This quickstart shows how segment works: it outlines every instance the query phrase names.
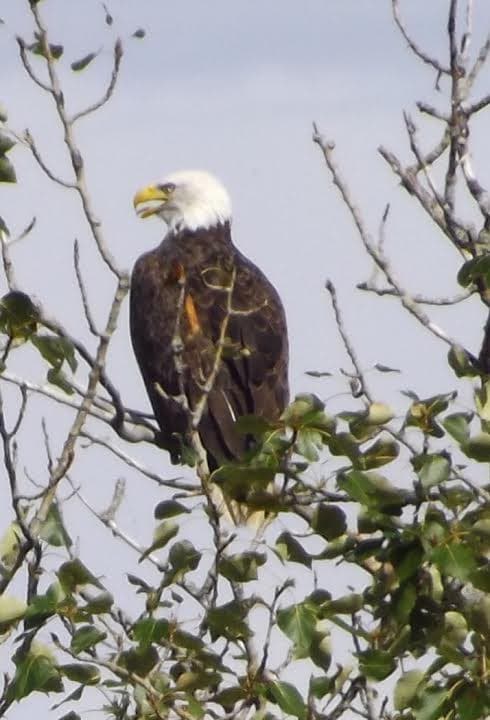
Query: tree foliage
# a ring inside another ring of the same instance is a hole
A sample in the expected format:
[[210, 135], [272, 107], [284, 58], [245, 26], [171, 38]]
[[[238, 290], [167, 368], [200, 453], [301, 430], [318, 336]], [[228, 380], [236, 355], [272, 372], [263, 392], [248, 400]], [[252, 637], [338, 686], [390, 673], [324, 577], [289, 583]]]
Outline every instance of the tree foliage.
[[[334, 158], [334, 145], [315, 128], [314, 138], [368, 253], [386, 284], [361, 283], [360, 290], [393, 296], [448, 348], [448, 361], [455, 374], [455, 389], [425, 398], [407, 391], [403, 407], [390, 407], [371, 392], [346, 329], [333, 284], [327, 283], [341, 342], [350, 361], [348, 409], [332, 414], [315, 394], [299, 394], [276, 424], [254, 416], [239, 419], [240, 429], [258, 441], [248, 457], [208, 474], [197, 437], [188, 457], [190, 480], [163, 478], [137, 464], [129, 449], [103, 440], [106, 427], [118, 441], [159, 443], [154, 420], [128, 407], [107, 373], [106, 356], [128, 287], [128, 275], [110, 253], [94, 213], [76, 131], [78, 121], [110, 101], [121, 70], [122, 42], [114, 43], [112, 74], [98, 101], [73, 115], [56, 70], [62, 62], [78, 74], [100, 61], [97, 49], [69, 62], [65, 47], [51, 40], [43, 15], [45, 3], [28, 0], [34, 36], [19, 40], [19, 58], [28, 76], [52, 99], [54, 114], [62, 128], [73, 177], [60, 179], [41, 155], [33, 135], [14, 132], [3, 109], [0, 115], [0, 182], [16, 183], [13, 147], [20, 143], [51, 180], [77, 196], [101, 261], [116, 286], [101, 330], [95, 325], [75, 244], [75, 267], [91, 345], [67, 330], [16, 284], [10, 255], [9, 217], [0, 220], [4, 275], [8, 289], [0, 302], [2, 385], [16, 385], [20, 400], [13, 408], [0, 405], [0, 436], [3, 448], [5, 496], [10, 492], [11, 520], [0, 541], [0, 637], [11, 656], [0, 699], [0, 718], [34, 692], [50, 695], [53, 716], [76, 719], [96, 702], [109, 718], [295, 718], [316, 720], [352, 717], [353, 709], [367, 719], [476, 720], [490, 716], [488, 657], [490, 649], [490, 488], [483, 472], [490, 459], [490, 392], [486, 336], [479, 360], [432, 323], [424, 308], [430, 300], [413, 296], [399, 286], [381, 241], [388, 219], [388, 208], [382, 220], [379, 242], [373, 240]], [[471, 26], [458, 23], [458, 2], [451, 0], [448, 11], [448, 61], [435, 60], [406, 34], [397, 0], [391, 0], [394, 18], [415, 57], [433, 68], [448, 104], [444, 112], [419, 103], [420, 112], [434, 116], [442, 125], [442, 140], [428, 152], [421, 151], [414, 119], [404, 115], [413, 164], [405, 167], [391, 150], [379, 150], [406, 190], [463, 257], [458, 279], [467, 297], [475, 293], [488, 306], [490, 208], [487, 194], [473, 171], [470, 150], [471, 122], [490, 102], [490, 97], [472, 98], [473, 84], [490, 51], [489, 42], [476, 55], [469, 53]], [[114, 592], [78, 553], [63, 514], [62, 488], [80, 493], [69, 478], [83, 439], [89, 438], [166, 489], [154, 511], [154, 532], [146, 547], [129, 536], [117, 521], [125, 485], [118, 481], [110, 507], [102, 513], [79, 500], [114, 536], [137, 552], [139, 566], [126, 575], [125, 597]], [[52, 453], [47, 433], [48, 472], [35, 488], [23, 479], [16, 439], [34, 395], [42, 394], [48, 404], [67, 404], [72, 414], [62, 446]], [[246, 542], [221, 513], [215, 491], [220, 490], [227, 506], [239, 499], [263, 525], [261, 536]], [[46, 385], [36, 386], [15, 374], [17, 349], [29, 345], [45, 367]], [[456, 190], [467, 195], [479, 211], [479, 225], [464, 219], [456, 205]], [[351, 568], [354, 586], [346, 593], [337, 593], [334, 578], [339, 566]], [[474, 405], [462, 411], [456, 402], [462, 382], [474, 388]], [[204, 522], [204, 533], [186, 537], [186, 519], [198, 513]], [[396, 371], [380, 363], [372, 371], [382, 375]], [[440, 190], [432, 176], [442, 168], [444, 180]], [[105, 7], [103, 21], [112, 28], [114, 19]], [[146, 32], [138, 28], [131, 36], [142, 39]], [[28, 243], [31, 223], [21, 236]]]

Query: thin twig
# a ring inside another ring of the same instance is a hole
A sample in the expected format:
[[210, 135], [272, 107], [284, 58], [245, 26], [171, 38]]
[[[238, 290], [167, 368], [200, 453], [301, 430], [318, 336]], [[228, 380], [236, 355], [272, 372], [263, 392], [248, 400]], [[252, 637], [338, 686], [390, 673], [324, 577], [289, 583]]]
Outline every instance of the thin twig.
[[73, 125], [82, 118], [96, 111], [108, 102], [113, 94], [118, 79], [123, 51], [121, 40], [118, 38], [114, 46], [113, 59], [113, 66], [110, 80], [106, 90], [102, 97], [97, 101], [88, 107], [76, 113], [70, 118], [69, 123]]
[[100, 337], [100, 334], [97, 328], [90, 309], [87, 292], [83, 278], [80, 265], [80, 257], [79, 244], [77, 239], [74, 240], [74, 264], [77, 282], [80, 291], [85, 317], [90, 331], [95, 337]]
[[409, 35], [401, 19], [398, 0], [392, 0], [392, 9], [394, 20], [396, 24], [412, 52], [426, 64], [430, 65], [439, 74], [449, 74], [450, 72], [449, 68], [443, 65], [437, 60], [426, 53], [415, 43]]
[[201, 492], [201, 487], [194, 483], [187, 483], [183, 481], [181, 477], [170, 478], [166, 479], [149, 469], [108, 440], [95, 436], [84, 429], [80, 435], [90, 441], [90, 443], [102, 446], [108, 450], [130, 467], [135, 469], [143, 475], [154, 481], [160, 486], [168, 487], [174, 490], [179, 490], [191, 493]]
[[365, 226], [359, 210], [354, 204], [347, 186], [334, 161], [333, 156], [334, 144], [323, 139], [314, 125], [313, 140], [321, 149], [334, 183], [340, 191], [342, 198], [352, 217], [361, 240], [368, 254], [380, 269], [389, 283], [399, 291], [400, 301], [407, 311], [415, 317], [418, 321], [422, 325], [434, 335], [450, 346], [459, 344], [434, 323], [430, 319], [408, 293], [403, 289], [395, 278], [385, 255], [378, 252], [372, 239]]
[[369, 403], [373, 402], [372, 397], [370, 393], [361, 367], [357, 355], [345, 329], [338, 302], [335, 287], [331, 281], [327, 280], [325, 286], [330, 295], [332, 306], [334, 311], [335, 321], [345, 349], [350, 359], [355, 370], [355, 378], [358, 384], [358, 388], [353, 388], [353, 397], [359, 397], [363, 395], [367, 399]]
[[[439, 297], [435, 298], [419, 294], [413, 294], [412, 297], [415, 303], [436, 306], [449, 306], [457, 304], [466, 300], [474, 294], [476, 290], [472, 289], [465, 292], [460, 293], [452, 297]], [[380, 296], [387, 296], [399, 297], [397, 289], [392, 287], [380, 288], [369, 282], [364, 282], [356, 285], [357, 289], [364, 291], [372, 292]]]

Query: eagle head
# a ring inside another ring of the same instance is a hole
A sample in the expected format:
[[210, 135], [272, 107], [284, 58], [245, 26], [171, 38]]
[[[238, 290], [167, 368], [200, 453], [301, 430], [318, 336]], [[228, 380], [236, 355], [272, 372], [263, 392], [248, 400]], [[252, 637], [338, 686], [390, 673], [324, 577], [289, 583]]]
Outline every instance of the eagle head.
[[226, 222], [231, 219], [231, 202], [225, 187], [212, 175], [204, 171], [196, 170], [176, 172], [167, 176], [161, 183], [148, 186], [138, 191], [133, 200], [134, 207], [141, 218], [157, 215], [165, 221], [171, 231], [192, 230], [209, 228]]

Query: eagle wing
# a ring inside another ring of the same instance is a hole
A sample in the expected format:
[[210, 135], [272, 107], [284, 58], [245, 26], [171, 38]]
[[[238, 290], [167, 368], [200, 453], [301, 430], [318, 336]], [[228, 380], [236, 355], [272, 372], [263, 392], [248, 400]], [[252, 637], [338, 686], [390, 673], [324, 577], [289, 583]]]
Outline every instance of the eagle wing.
[[[224, 461], [241, 457], [250, 444], [250, 439], [237, 432], [235, 424], [237, 418], [250, 413], [273, 421], [278, 418], [287, 404], [289, 399], [288, 376], [288, 341], [285, 314], [277, 292], [258, 267], [236, 250], [223, 287], [232, 287], [231, 292], [216, 290], [217, 284], [208, 279], [212, 272], [202, 271], [191, 283], [191, 292], [195, 297], [204, 336], [211, 339], [214, 357], [221, 341], [221, 363], [215, 382], [208, 396], [207, 403], [199, 428], [202, 441], [211, 459], [210, 466], [215, 468]], [[222, 331], [226, 321], [226, 329], [224, 341]]]

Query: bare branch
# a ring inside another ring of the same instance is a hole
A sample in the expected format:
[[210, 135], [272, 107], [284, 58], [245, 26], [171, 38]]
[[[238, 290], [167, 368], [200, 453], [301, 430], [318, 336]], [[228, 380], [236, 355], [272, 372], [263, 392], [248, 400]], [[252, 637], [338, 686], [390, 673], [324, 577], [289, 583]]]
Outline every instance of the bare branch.
[[[468, 291], [460, 293], [452, 297], [443, 297], [435, 298], [417, 294], [411, 295], [415, 303], [436, 306], [449, 306], [454, 305], [466, 300], [474, 294], [476, 290], [468, 290]], [[378, 288], [373, 284], [368, 282], [358, 283], [356, 287], [360, 290], [374, 293], [380, 296], [387, 296], [399, 297], [398, 292], [395, 288], [386, 287], [384, 288]]]
[[412, 195], [414, 195], [435, 224], [453, 241], [458, 248], [470, 250], [478, 238], [478, 233], [474, 227], [455, 217], [453, 211], [451, 215], [451, 224], [455, 235], [453, 235], [446, 219], [447, 214], [441, 210], [440, 204], [432, 196], [418, 181], [413, 168], [403, 168], [399, 160], [393, 153], [382, 146], [377, 149], [380, 154], [390, 166], [392, 170], [399, 178], [403, 187]]
[[21, 409], [12, 431], [7, 430], [3, 406], [3, 399], [0, 394], [0, 436], [3, 446], [3, 462], [7, 475], [10, 487], [11, 501], [17, 523], [24, 537], [23, 541], [17, 551], [17, 555], [13, 564], [0, 580], [0, 594], [4, 592], [24, 562], [25, 558], [31, 550], [36, 549], [36, 554], [40, 557], [41, 549], [29, 527], [25, 519], [24, 513], [20, 504], [15, 457], [12, 444], [15, 435], [24, 416], [26, 399], [23, 393]]
[[89, 440], [91, 444], [100, 445], [108, 450], [129, 466], [155, 482], [160, 486], [168, 487], [174, 490], [179, 490], [192, 493], [202, 492], [200, 485], [193, 483], [184, 483], [180, 477], [166, 479], [155, 473], [146, 467], [108, 440], [95, 436], [85, 430], [80, 433], [80, 436]]
[[346, 331], [341, 314], [336, 292], [335, 287], [331, 281], [327, 280], [325, 286], [330, 295], [336, 323], [340, 335], [346, 351], [350, 359], [355, 370], [355, 379], [357, 387], [352, 386], [352, 393], [355, 398], [363, 396], [367, 399], [369, 403], [373, 402], [372, 398], [370, 393], [356, 353]]
[[[81, 493], [79, 489], [72, 484], [75, 494], [83, 505], [88, 509], [91, 514], [95, 517], [103, 524], [110, 529], [114, 536], [120, 539], [129, 547], [136, 551], [139, 556], [142, 556], [146, 548], [140, 544], [126, 533], [120, 529], [113, 517], [108, 512], [97, 512]], [[149, 553], [145, 555], [145, 559], [152, 563], [161, 573], [165, 572], [165, 567], [154, 554]], [[118, 481], [115, 487], [113, 501], [116, 502], [116, 494], [120, 492], [118, 488]]]
[[16, 288], [16, 284], [13, 264], [11, 258], [9, 248], [10, 244], [6, 235], [1, 229], [0, 232], [0, 238], [2, 258], [2, 262], [5, 276], [9, 290], [13, 290]]
[[96, 102], [83, 110], [76, 113], [70, 118], [69, 123], [73, 125], [82, 118], [96, 111], [108, 102], [113, 94], [119, 74], [121, 61], [123, 54], [123, 50], [121, 40], [117, 39], [114, 48], [114, 58], [113, 67], [110, 80], [104, 95]]
[[417, 101], [416, 105], [418, 109], [421, 113], [426, 114], [434, 118], [447, 123], [450, 119], [449, 115], [437, 109], [433, 106], [424, 101]]
[[100, 334], [97, 328], [91, 312], [87, 293], [80, 266], [80, 259], [79, 244], [77, 239], [74, 240], [74, 264], [77, 281], [82, 301], [85, 317], [90, 331], [95, 337], [100, 337]]
[[398, 0], [392, 0], [392, 7], [393, 17], [396, 24], [412, 52], [424, 62], [433, 68], [439, 75], [443, 74], [450, 75], [450, 69], [446, 66], [442, 65], [439, 61], [425, 53], [409, 35], [401, 19]]
[[490, 53], [490, 33], [486, 39], [478, 54], [477, 58], [473, 66], [469, 72], [467, 78], [467, 82], [470, 89], [472, 87], [477, 77], [481, 70], [484, 66], [487, 61], [488, 57]]
[[490, 103], [490, 94], [488, 94], [468, 107], [465, 112], [466, 112], [467, 118], [479, 112], [487, 107]]
[[430, 151], [421, 157], [421, 160], [415, 165], [409, 167], [406, 171], [416, 175], [419, 172], [425, 167], [429, 167], [440, 158], [449, 146], [450, 138], [449, 130], [446, 127], [444, 133], [438, 144]]
[[469, 56], [473, 30], [473, 0], [466, 0], [465, 24], [465, 28], [461, 38], [460, 49], [463, 65], [466, 66]]
[[39, 79], [33, 70], [27, 55], [27, 47], [24, 40], [20, 37], [16, 37], [19, 49], [20, 58], [23, 66], [28, 75], [34, 83], [46, 92], [52, 91], [48, 84]]
[[26, 144], [29, 148], [33, 156], [40, 167], [50, 180], [51, 180], [57, 184], [68, 189], [76, 189], [77, 187], [75, 183], [67, 181], [61, 178], [52, 171], [43, 160], [41, 155], [29, 130], [26, 129], [23, 136]]
[[93, 210], [86, 182], [83, 158], [74, 138], [72, 123], [69, 119], [65, 107], [64, 97], [60, 85], [55, 63], [50, 50], [46, 29], [41, 19], [38, 3], [30, 3], [30, 10], [35, 22], [40, 42], [46, 62], [49, 78], [49, 85], [43, 87], [52, 97], [64, 131], [64, 141], [68, 150], [75, 177], [75, 186], [81, 201], [84, 214], [101, 257], [112, 273], [120, 280], [126, 277], [127, 273], [119, 269], [112, 255], [107, 248], [101, 229], [101, 223], [96, 217]]
[[333, 182], [340, 191], [342, 198], [350, 213], [358, 231], [361, 240], [367, 252], [385, 276], [389, 284], [398, 289], [400, 301], [405, 308], [411, 314], [427, 329], [437, 337], [451, 346], [458, 344], [440, 328], [432, 322], [410, 295], [405, 292], [395, 278], [385, 255], [376, 250], [375, 245], [365, 226], [359, 210], [355, 205], [345, 182], [333, 159], [334, 143], [323, 140], [315, 125], [313, 139], [321, 149], [326, 163], [332, 177]]

